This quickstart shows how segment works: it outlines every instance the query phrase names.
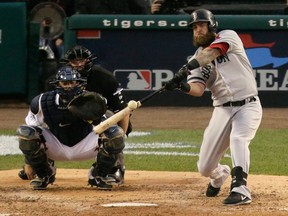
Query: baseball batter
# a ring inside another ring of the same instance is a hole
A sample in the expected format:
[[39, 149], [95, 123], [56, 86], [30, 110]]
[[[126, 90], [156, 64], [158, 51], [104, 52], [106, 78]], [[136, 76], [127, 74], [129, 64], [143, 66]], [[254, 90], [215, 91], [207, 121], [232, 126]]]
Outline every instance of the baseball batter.
[[[247, 186], [247, 180], [250, 164], [250, 157], [249, 144], [254, 137], [262, 119], [262, 109], [260, 101], [257, 95], [257, 87], [252, 68], [247, 57], [242, 43], [236, 32], [232, 30], [224, 30], [217, 33], [217, 22], [214, 16], [210, 11], [203, 9], [198, 9], [191, 14], [191, 21], [189, 24], [193, 30], [193, 44], [198, 48], [193, 56], [186, 65], [182, 67], [172, 80], [165, 84], [166, 90], [180, 89], [190, 95], [195, 96], [202, 96], [206, 88], [210, 90], [212, 95], [214, 110], [208, 126], [205, 131], [200, 151], [198, 164], [198, 169], [201, 175], [211, 178], [206, 191], [206, 197], [214, 197], [218, 195], [221, 187], [230, 173], [230, 167], [226, 165], [221, 165], [220, 161], [227, 149], [230, 148], [232, 163], [232, 169], [231, 173], [232, 179], [229, 196], [223, 202], [224, 205], [230, 205], [249, 204], [252, 200], [250, 191]], [[181, 81], [187, 77], [187, 82]]]

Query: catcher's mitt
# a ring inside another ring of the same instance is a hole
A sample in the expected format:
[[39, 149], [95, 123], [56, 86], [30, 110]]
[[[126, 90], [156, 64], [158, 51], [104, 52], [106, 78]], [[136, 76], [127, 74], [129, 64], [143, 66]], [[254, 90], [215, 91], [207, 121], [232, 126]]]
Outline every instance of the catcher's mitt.
[[100, 123], [102, 117], [105, 113], [107, 109], [106, 103], [106, 99], [99, 94], [94, 92], [85, 92], [76, 97], [73, 100], [72, 99], [68, 105], [68, 110], [74, 115], [84, 120], [91, 122], [95, 122]]

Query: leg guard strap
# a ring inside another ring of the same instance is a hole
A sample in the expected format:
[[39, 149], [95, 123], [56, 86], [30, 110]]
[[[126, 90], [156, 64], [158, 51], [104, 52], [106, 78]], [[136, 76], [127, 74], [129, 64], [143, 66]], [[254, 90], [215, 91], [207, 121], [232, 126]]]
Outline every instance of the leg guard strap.
[[114, 166], [114, 165], [116, 161], [115, 155], [111, 155], [107, 154], [107, 152], [102, 148], [101, 147], [98, 153], [96, 162], [94, 170], [92, 172], [92, 176], [96, 177], [97, 176], [106, 176]]
[[36, 128], [28, 126], [20, 126], [17, 131], [17, 134], [19, 138], [19, 147], [25, 156], [25, 162], [30, 165], [35, 173], [40, 177], [44, 177], [48, 175], [50, 170], [49, 168], [47, 156], [45, 150], [45, 146], [41, 145], [42, 143], [42, 139], [41, 141], [40, 135]]

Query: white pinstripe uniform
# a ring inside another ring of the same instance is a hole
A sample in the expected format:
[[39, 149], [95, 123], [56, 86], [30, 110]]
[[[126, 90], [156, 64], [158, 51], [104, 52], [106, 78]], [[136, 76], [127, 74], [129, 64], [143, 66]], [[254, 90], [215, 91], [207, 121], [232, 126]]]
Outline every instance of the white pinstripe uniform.
[[[198, 82], [202, 83], [211, 91], [213, 102], [214, 110], [208, 126], [205, 131], [200, 151], [198, 166], [199, 172], [204, 176], [210, 177], [212, 186], [218, 188], [224, 183], [221, 177], [225, 171], [224, 166], [219, 163], [226, 150], [230, 147], [232, 162], [233, 167], [238, 166], [242, 167], [244, 172], [248, 174], [250, 165], [250, 157], [249, 144], [254, 137], [261, 121], [262, 115], [262, 109], [261, 104], [257, 95], [257, 87], [252, 68], [247, 57], [241, 40], [233, 30], [223, 30], [218, 33], [216, 39], [212, 44], [223, 43], [227, 43], [229, 47], [225, 55], [220, 56], [213, 62], [208, 65], [192, 70], [187, 78], [187, 82]], [[232, 192], [237, 192], [251, 198], [251, 194], [247, 186], [243, 185], [242, 186], [233, 188]], [[228, 102], [242, 101], [245, 100], [245, 104], [241, 106], [222, 106]], [[199, 47], [192, 58], [196, 56], [203, 49]], [[251, 97], [257, 99], [249, 102]]]

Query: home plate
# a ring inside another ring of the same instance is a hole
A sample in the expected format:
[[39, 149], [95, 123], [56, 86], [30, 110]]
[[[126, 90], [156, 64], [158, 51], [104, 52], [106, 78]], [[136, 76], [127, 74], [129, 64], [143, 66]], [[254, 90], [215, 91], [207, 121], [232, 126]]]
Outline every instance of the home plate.
[[106, 207], [127, 207], [131, 206], [129, 207], [142, 206], [140, 207], [147, 206], [158, 206], [158, 204], [148, 203], [143, 203], [127, 202], [122, 202], [120, 203], [115, 203], [105, 204], [101, 204], [101, 206]]

